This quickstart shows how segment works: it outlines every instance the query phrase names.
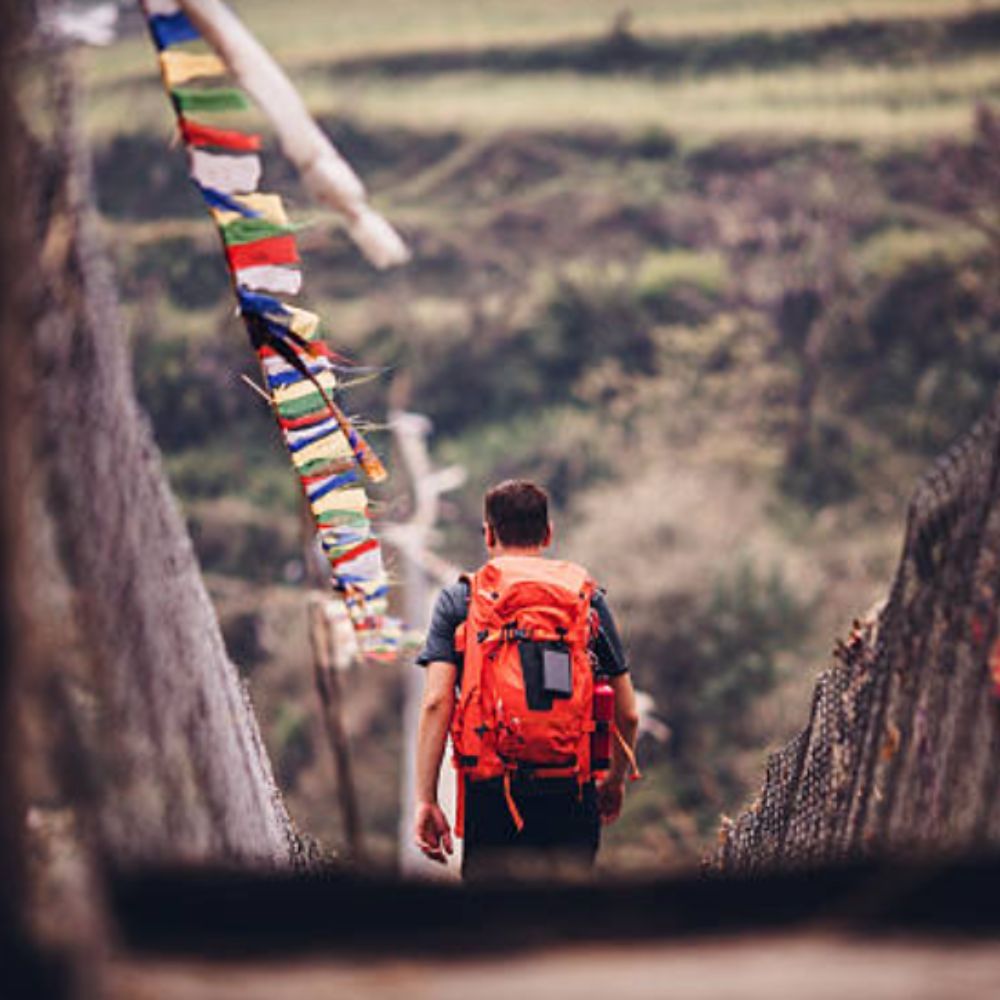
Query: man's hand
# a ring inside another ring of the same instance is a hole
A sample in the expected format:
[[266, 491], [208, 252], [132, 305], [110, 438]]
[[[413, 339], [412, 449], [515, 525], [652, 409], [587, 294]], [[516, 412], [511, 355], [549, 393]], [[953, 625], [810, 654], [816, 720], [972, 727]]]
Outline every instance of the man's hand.
[[446, 816], [437, 803], [420, 803], [417, 808], [414, 832], [416, 844], [428, 858], [442, 864], [446, 863], [446, 855], [453, 854], [453, 843], [450, 825]]
[[621, 812], [624, 794], [624, 781], [611, 777], [602, 781], [597, 785], [596, 792], [597, 807], [602, 824], [609, 825], [617, 820]]
[[442, 760], [455, 701], [456, 664], [445, 661], [433, 661], [428, 665], [418, 727], [416, 755], [416, 797], [417, 805], [414, 828], [415, 843], [427, 857], [442, 864], [446, 862], [445, 854], [452, 855], [453, 845], [450, 827], [447, 819], [437, 803], [437, 791]]

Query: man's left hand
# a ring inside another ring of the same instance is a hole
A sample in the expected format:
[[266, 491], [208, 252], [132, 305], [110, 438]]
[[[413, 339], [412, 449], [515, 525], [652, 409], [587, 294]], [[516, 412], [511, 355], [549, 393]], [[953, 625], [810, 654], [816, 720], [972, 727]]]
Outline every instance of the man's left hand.
[[604, 825], [609, 825], [617, 820], [621, 812], [624, 795], [624, 780], [606, 779], [597, 785], [596, 794], [598, 812]]
[[436, 802], [418, 803], [414, 829], [416, 846], [430, 859], [442, 864], [447, 864], [447, 856], [452, 854], [454, 849], [450, 825], [444, 813]]

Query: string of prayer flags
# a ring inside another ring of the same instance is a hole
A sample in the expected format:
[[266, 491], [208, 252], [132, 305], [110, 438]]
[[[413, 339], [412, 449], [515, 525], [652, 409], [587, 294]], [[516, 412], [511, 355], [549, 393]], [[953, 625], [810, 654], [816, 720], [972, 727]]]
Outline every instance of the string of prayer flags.
[[332, 208], [345, 218], [348, 233], [371, 263], [380, 268], [402, 264], [409, 258], [409, 251], [391, 225], [369, 205], [364, 185], [309, 114], [298, 92], [269, 54], [222, 0], [178, 0], [177, 8], [200, 33], [211, 48], [223, 61], [237, 82], [269, 120], [284, 154], [297, 168], [306, 187], [315, 199]]
[[294, 88], [262, 47], [221, 0], [140, 0], [158, 53], [162, 80], [175, 110], [179, 134], [187, 151], [189, 172], [217, 226], [241, 315], [260, 364], [266, 392], [330, 567], [332, 586], [342, 595], [362, 650], [369, 656], [393, 656], [404, 635], [402, 624], [386, 616], [387, 583], [379, 543], [373, 532], [364, 479], [377, 482], [387, 475], [381, 461], [336, 401], [339, 370], [336, 356], [319, 337], [320, 317], [278, 297], [298, 295], [303, 280], [294, 228], [278, 195], [259, 191], [261, 137], [212, 120], [248, 109], [247, 92], [270, 119], [283, 150], [299, 168], [308, 187], [346, 217], [349, 231], [369, 258], [380, 268], [405, 261], [409, 251], [389, 224], [368, 206], [363, 185], [311, 118]]

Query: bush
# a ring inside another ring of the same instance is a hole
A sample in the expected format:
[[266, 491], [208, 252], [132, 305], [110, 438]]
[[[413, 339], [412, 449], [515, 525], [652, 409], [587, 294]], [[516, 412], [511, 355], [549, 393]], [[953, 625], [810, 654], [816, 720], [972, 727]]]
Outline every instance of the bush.
[[158, 442], [168, 453], [203, 444], [226, 433], [230, 429], [248, 425], [257, 426], [263, 410], [260, 400], [238, 380], [241, 373], [257, 379], [259, 374], [252, 351], [242, 337], [233, 335], [232, 330], [222, 330], [198, 340], [160, 338], [149, 336], [137, 338], [134, 351], [137, 392], [140, 401], [151, 417]]
[[167, 470], [171, 485], [185, 502], [217, 499], [233, 494], [259, 507], [281, 515], [296, 515], [300, 510], [302, 495], [288, 455], [281, 444], [278, 429], [263, 422], [253, 428], [257, 433], [251, 438], [247, 430], [201, 447], [185, 450], [169, 457], [167, 461]]
[[213, 245], [206, 249], [190, 237], [166, 237], [139, 245], [134, 252], [135, 258], [127, 269], [123, 289], [126, 297], [134, 297], [147, 285], [165, 289], [171, 300], [182, 309], [201, 309], [219, 303], [228, 292], [229, 283], [223, 257]]
[[728, 274], [725, 259], [716, 252], [702, 253], [679, 249], [668, 252], [650, 254], [643, 261], [637, 277], [637, 296], [643, 307], [660, 323], [697, 323], [703, 321], [714, 309], [725, 288]]
[[94, 174], [97, 187], [97, 199], [102, 212], [114, 218], [159, 220], [165, 217], [189, 217], [202, 219], [204, 215], [202, 201], [185, 172], [183, 158], [166, 148], [158, 128], [145, 132], [125, 135], [119, 134], [97, 148]]
[[[414, 396], [443, 436], [456, 436], [476, 425], [522, 416], [574, 400], [578, 381], [598, 364], [613, 358], [626, 375], [652, 375], [657, 369], [657, 354], [650, 320], [631, 290], [624, 282], [584, 278], [560, 280], [544, 301], [534, 322], [507, 329], [484, 322], [456, 335], [401, 348], [402, 358], [394, 359], [415, 378]], [[383, 351], [389, 346], [383, 333]]]
[[854, 400], [857, 407], [877, 419], [900, 444], [934, 453], [949, 443], [986, 409], [1000, 376], [1000, 333], [992, 291], [993, 274], [987, 260], [950, 261], [942, 256], [912, 263], [876, 292], [867, 316], [871, 352], [861, 362], [869, 367], [869, 375], [856, 383]]
[[189, 529], [202, 569], [207, 572], [229, 575], [261, 583], [283, 581], [287, 567], [302, 559], [302, 544], [297, 519], [290, 517], [277, 516], [272, 512], [259, 512], [236, 500], [228, 499], [195, 505], [189, 520]]
[[293, 791], [302, 772], [314, 762], [316, 755], [308, 717], [304, 712], [288, 702], [283, 702], [272, 729], [272, 740], [276, 744], [275, 763], [276, 777], [279, 785], [285, 793]]
[[666, 749], [677, 773], [690, 776], [682, 788], [686, 807], [713, 812], [739, 801], [745, 791], [735, 773], [734, 760], [738, 752], [758, 746], [760, 739], [753, 710], [757, 701], [773, 689], [778, 679], [778, 655], [796, 647], [807, 635], [808, 606], [787, 587], [778, 570], [762, 576], [747, 562], [728, 574], [720, 575], [710, 593], [703, 597], [689, 593], [658, 595], [639, 607], [626, 610], [630, 652], [637, 685], [651, 693], [671, 728], [672, 738]]
[[841, 423], [829, 418], [818, 418], [811, 424], [807, 435], [788, 456], [780, 471], [779, 486], [789, 496], [811, 507], [817, 508], [846, 501], [858, 494], [864, 474], [865, 458], [859, 455], [845, 426]]
[[228, 655], [238, 667], [244, 676], [250, 676], [258, 666], [267, 661], [270, 655], [263, 642], [263, 618], [258, 612], [250, 611], [220, 617], [220, 623]]

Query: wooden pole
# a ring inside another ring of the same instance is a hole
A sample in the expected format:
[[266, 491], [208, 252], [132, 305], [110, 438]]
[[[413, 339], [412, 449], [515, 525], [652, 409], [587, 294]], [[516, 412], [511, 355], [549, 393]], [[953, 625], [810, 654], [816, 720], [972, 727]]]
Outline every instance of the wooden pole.
[[[443, 872], [440, 866], [424, 857], [414, 843], [413, 826], [416, 803], [416, 774], [415, 751], [420, 709], [423, 697], [424, 672], [407, 663], [404, 678], [404, 694], [402, 748], [403, 766], [401, 792], [398, 860], [401, 874], [416, 877], [440, 877]], [[403, 568], [404, 599], [404, 613], [407, 626], [421, 632], [426, 630], [429, 617], [429, 589], [426, 575], [411, 546], [399, 546]], [[446, 810], [450, 796], [448, 786], [443, 783], [438, 796]]]
[[347, 856], [355, 863], [364, 864], [367, 860], [349, 741], [344, 716], [344, 700], [338, 672], [337, 641], [333, 624], [327, 610], [332, 597], [322, 591], [327, 581], [328, 566], [316, 547], [314, 522], [308, 509], [304, 508], [302, 523], [303, 551], [307, 581], [313, 589], [308, 603], [308, 623], [314, 670], [314, 677], [324, 731], [333, 758], [336, 775], [336, 790], [343, 826]]
[[[440, 496], [464, 482], [464, 470], [454, 467], [438, 470], [432, 468], [427, 442], [431, 427], [429, 420], [423, 415], [396, 410], [390, 416], [390, 423], [402, 466], [408, 478], [412, 500], [411, 516], [406, 523], [384, 527], [383, 535], [399, 552], [403, 566], [405, 599], [404, 612], [408, 627], [422, 631], [427, 628], [431, 607], [431, 576], [437, 583], [454, 582], [458, 577], [458, 571], [429, 552], [430, 537], [437, 520]], [[460, 843], [450, 866], [445, 869], [424, 857], [414, 843], [412, 826], [416, 799], [415, 774], [415, 746], [424, 679], [420, 671], [410, 668], [404, 682], [403, 741], [403, 778], [401, 790], [398, 858], [401, 874], [418, 877], [439, 878], [444, 874], [456, 876], [460, 862]], [[443, 767], [438, 798], [446, 812], [454, 818], [454, 779]]]
[[344, 721], [342, 692], [336, 659], [335, 635], [326, 606], [330, 599], [315, 592], [309, 600], [309, 632], [313, 654], [316, 689], [319, 696], [322, 720], [336, 769], [336, 787], [349, 859], [361, 865], [367, 861], [349, 741]]

